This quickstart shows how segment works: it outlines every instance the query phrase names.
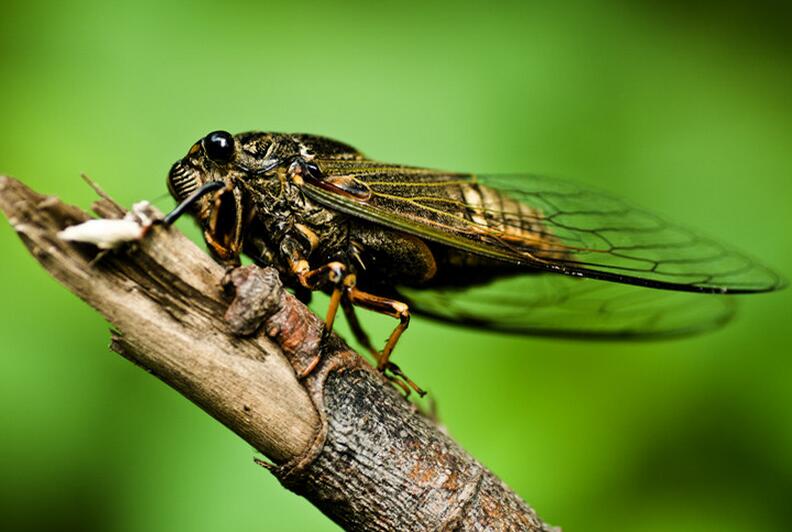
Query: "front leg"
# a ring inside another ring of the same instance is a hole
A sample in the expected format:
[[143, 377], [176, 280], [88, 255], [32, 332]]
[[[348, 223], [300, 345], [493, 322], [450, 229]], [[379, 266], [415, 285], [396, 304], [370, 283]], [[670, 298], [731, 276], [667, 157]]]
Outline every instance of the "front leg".
[[333, 325], [342, 296], [349, 287], [354, 285], [355, 279], [354, 274], [346, 274], [347, 268], [343, 263], [336, 261], [328, 263], [316, 269], [310, 269], [307, 261], [303, 260], [294, 264], [292, 270], [302, 287], [309, 290], [316, 290], [328, 284], [334, 285], [325, 321], [326, 329], [331, 330]]
[[[310, 292], [324, 287], [330, 284], [334, 286], [326, 316], [324, 329], [326, 335], [332, 330], [341, 298], [345, 290], [344, 283], [347, 277], [351, 278], [348, 282], [354, 283], [354, 276], [346, 276], [347, 266], [338, 261], [330, 262], [320, 267], [312, 269], [308, 260], [305, 246], [300, 240], [288, 235], [283, 238], [280, 246], [281, 254], [285, 257], [290, 272], [296, 279], [300, 288], [304, 291]], [[307, 377], [316, 367], [321, 360], [321, 350], [299, 375], [300, 378]], [[310, 235], [314, 237], [306, 239], [309, 243], [316, 241], [315, 235]], [[309, 246], [308, 252], [312, 251]]]

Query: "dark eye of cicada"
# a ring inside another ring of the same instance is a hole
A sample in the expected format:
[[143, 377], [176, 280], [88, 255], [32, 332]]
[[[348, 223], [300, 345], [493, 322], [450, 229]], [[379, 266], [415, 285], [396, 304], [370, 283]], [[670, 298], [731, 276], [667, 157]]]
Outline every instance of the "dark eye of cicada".
[[215, 131], [206, 136], [202, 142], [206, 155], [213, 161], [219, 163], [225, 163], [231, 160], [234, 154], [235, 149], [233, 136], [229, 133], [225, 131]]

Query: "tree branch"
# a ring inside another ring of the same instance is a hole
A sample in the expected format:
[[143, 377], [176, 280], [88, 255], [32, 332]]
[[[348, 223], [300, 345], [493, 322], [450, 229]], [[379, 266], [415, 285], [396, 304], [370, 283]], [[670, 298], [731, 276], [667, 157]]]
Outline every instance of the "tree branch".
[[[116, 328], [110, 347], [155, 375], [231, 429], [275, 463], [266, 465], [284, 486], [308, 499], [339, 525], [353, 530], [493, 529], [550, 530], [524, 502], [401, 396], [384, 378], [334, 334], [324, 338], [322, 322], [282, 287], [276, 271], [251, 266], [234, 270], [221, 287], [225, 271], [178, 231], [156, 226], [141, 242], [96, 260], [97, 249], [91, 245], [63, 242], [55, 234], [63, 228], [89, 219], [89, 215], [52, 197], [41, 196], [14, 179], [0, 176], [0, 207], [28, 249], [50, 274], [106, 317]], [[102, 193], [103, 199], [94, 204], [94, 212], [105, 218], [120, 218], [125, 211]], [[302, 382], [296, 377], [319, 353], [323, 356], [316, 370]]]

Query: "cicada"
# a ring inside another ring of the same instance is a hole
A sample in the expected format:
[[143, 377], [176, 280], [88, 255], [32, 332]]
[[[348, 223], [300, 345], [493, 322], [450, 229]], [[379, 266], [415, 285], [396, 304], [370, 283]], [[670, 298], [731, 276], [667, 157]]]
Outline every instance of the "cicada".
[[[723, 324], [733, 313], [729, 299], [712, 295], [766, 292], [782, 287], [780, 276], [742, 253], [611, 196], [561, 180], [533, 175], [493, 176], [435, 170], [373, 161], [349, 145], [322, 136], [265, 132], [230, 133], [216, 130], [198, 141], [169, 171], [168, 188], [180, 205], [165, 219], [169, 224], [185, 211], [195, 215], [211, 254], [227, 266], [237, 266], [243, 253], [259, 264], [277, 267], [285, 284], [304, 296], [317, 289], [331, 294], [326, 324], [330, 329], [340, 306], [359, 342], [375, 356], [378, 369], [403, 376], [389, 358], [414, 313], [469, 326], [534, 335], [611, 338], [657, 337], [693, 333]], [[382, 349], [375, 348], [356, 317], [355, 306], [398, 318], [398, 323]]]

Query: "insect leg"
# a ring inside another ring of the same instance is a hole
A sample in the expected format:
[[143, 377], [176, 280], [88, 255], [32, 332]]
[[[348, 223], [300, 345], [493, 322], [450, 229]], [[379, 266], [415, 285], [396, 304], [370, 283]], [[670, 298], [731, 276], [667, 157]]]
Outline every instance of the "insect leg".
[[353, 274], [348, 274], [343, 277], [340, 283], [337, 283], [331, 295], [330, 302], [328, 309], [326, 321], [326, 328], [331, 330], [338, 310], [339, 304], [347, 299], [346, 293], [354, 287], [356, 280], [356, 276]]
[[[323, 336], [329, 334], [332, 329], [339, 304], [345, 290], [345, 282], [354, 284], [354, 275], [345, 275], [346, 268], [341, 262], [331, 262], [315, 269], [311, 270], [307, 260], [302, 259], [290, 262], [290, 266], [302, 287], [309, 290], [313, 290], [328, 282], [335, 284], [326, 316]], [[297, 377], [301, 379], [310, 375], [320, 362], [322, 357], [321, 346], [319, 351], [307, 366]], [[321, 345], [324, 345], [324, 337]]]
[[326, 317], [325, 324], [327, 329], [331, 329], [335, 319], [342, 294], [345, 288], [345, 282], [354, 284], [354, 275], [345, 275], [346, 268], [341, 262], [332, 262], [310, 271], [307, 261], [301, 260], [292, 264], [292, 269], [296, 275], [301, 286], [309, 290], [315, 290], [325, 283], [329, 282], [333, 284], [334, 288]]
[[345, 314], [349, 326], [357, 341], [373, 356], [375, 360], [379, 360], [380, 354], [378, 350], [373, 345], [369, 336], [362, 327], [358, 319], [353, 305], [348, 297], [346, 297], [341, 299], [341, 304]]
[[[332, 329], [339, 305], [343, 305], [344, 309], [356, 338], [374, 355], [378, 362], [377, 367], [382, 372], [389, 371], [403, 382], [390, 378], [404, 389], [404, 382], [413, 389], [422, 397], [426, 393], [405, 375], [398, 366], [390, 362], [389, 358], [400, 336], [408, 326], [410, 319], [409, 308], [405, 303], [363, 292], [355, 287], [356, 278], [354, 274], [346, 274], [347, 268], [343, 263], [335, 261], [311, 270], [307, 259], [292, 259], [290, 263], [290, 268], [304, 288], [313, 290], [328, 282], [334, 285], [325, 321], [324, 334], [328, 334]], [[369, 338], [360, 325], [351, 306], [355, 304], [397, 318], [401, 321], [391, 334], [382, 352], [378, 353], [373, 347]], [[321, 360], [321, 350], [300, 374], [300, 379], [308, 376], [315, 368]], [[291, 256], [296, 258], [299, 254], [295, 253]]]
[[227, 269], [238, 267], [241, 263], [238, 249], [229, 249], [225, 246], [216, 240], [210, 231], [207, 230], [203, 232], [205, 241], [213, 255], [221, 261], [225, 265]]
[[[360, 290], [353, 286], [347, 291], [350, 303], [399, 319], [399, 323], [389, 337], [384, 348], [377, 356], [377, 368], [381, 371], [389, 371], [394, 375], [402, 379], [422, 397], [426, 393], [403, 373], [397, 365], [389, 361], [390, 356], [401, 335], [409, 325], [410, 317], [409, 308], [405, 303], [395, 300], [374, 295]], [[363, 333], [367, 341], [369, 337]], [[355, 330], [350, 321], [350, 326]], [[360, 341], [365, 345], [367, 343]]]
[[409, 325], [410, 317], [409, 308], [405, 303], [395, 300], [374, 295], [360, 290], [353, 286], [349, 292], [349, 297], [351, 302], [367, 309], [399, 319], [400, 323], [396, 327], [390, 336], [378, 358], [378, 369], [382, 370], [389, 362], [389, 358], [402, 333], [406, 330]]
[[[357, 340], [364, 348], [368, 350], [375, 360], [379, 361], [381, 354], [373, 345], [369, 336], [362, 327], [358, 319], [353, 305], [349, 297], [342, 297], [341, 304], [351, 330]], [[399, 386], [404, 392], [406, 397], [410, 395], [412, 388], [423, 397], [425, 392], [403, 373], [396, 364], [388, 361], [386, 369], [392, 373], [385, 375], [391, 382]]]
[[402, 371], [397, 365], [389, 361], [386, 368], [392, 375], [386, 374], [386, 377], [392, 382], [397, 384], [406, 392], [405, 397], [410, 396], [410, 387], [417, 392], [422, 398], [426, 393], [405, 374]]

